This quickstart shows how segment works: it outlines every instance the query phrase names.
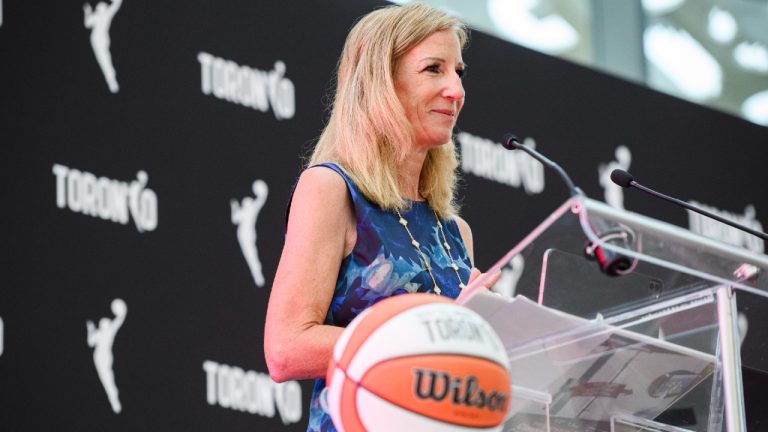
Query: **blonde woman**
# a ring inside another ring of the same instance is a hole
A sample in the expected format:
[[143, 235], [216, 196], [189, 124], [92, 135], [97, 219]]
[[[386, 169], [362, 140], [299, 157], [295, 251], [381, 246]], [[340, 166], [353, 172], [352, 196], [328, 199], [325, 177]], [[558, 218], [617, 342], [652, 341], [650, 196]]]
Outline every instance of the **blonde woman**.
[[[457, 160], [451, 134], [464, 102], [462, 50], [467, 40], [467, 30], [458, 20], [436, 9], [420, 4], [384, 7], [361, 18], [348, 35], [338, 67], [336, 89], [331, 116], [317, 144], [308, 167], [300, 176], [290, 205], [285, 244], [271, 292], [265, 328], [265, 354], [271, 377], [277, 381], [324, 377], [334, 344], [345, 326], [364, 309], [388, 296], [419, 291], [457, 298], [463, 287], [480, 274], [472, 266], [472, 235], [468, 224], [456, 215], [454, 200]], [[309, 431], [335, 430], [328, 415], [321, 408], [318, 398], [326, 382], [317, 378], [311, 401]]]

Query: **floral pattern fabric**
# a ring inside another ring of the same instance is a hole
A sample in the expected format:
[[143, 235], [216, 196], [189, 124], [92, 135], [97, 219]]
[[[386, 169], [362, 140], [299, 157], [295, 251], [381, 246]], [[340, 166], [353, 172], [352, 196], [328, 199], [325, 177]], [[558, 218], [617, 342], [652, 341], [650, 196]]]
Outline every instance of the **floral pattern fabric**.
[[[344, 178], [353, 203], [357, 221], [357, 241], [351, 253], [343, 259], [325, 324], [345, 327], [361, 312], [382, 299], [399, 294], [419, 292], [433, 293], [433, 282], [411, 240], [394, 212], [383, 210], [366, 199], [349, 177], [335, 164], [326, 163], [320, 165], [335, 171]], [[401, 213], [408, 223], [408, 228], [425, 254], [443, 296], [455, 298], [459, 295], [459, 281], [443, 246], [443, 240], [433, 212], [427, 202], [414, 201], [408, 210]], [[471, 265], [455, 220], [441, 220], [453, 260], [458, 265], [461, 278], [464, 283], [468, 281]], [[315, 383], [311, 399], [308, 432], [336, 432], [330, 417], [320, 404], [320, 396], [325, 386], [325, 380], [319, 378]]]

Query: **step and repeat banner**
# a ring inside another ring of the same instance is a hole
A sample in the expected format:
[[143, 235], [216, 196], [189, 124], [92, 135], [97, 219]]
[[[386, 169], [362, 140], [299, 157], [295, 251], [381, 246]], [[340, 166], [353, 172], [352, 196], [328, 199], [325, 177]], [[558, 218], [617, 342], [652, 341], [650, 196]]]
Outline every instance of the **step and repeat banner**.
[[[143, 0], [28, 2], [1, 0], [0, 5], [0, 137], [3, 153], [3, 245], [0, 287], [0, 430], [37, 430], [305, 430], [311, 382], [274, 383], [267, 374], [262, 347], [266, 305], [283, 242], [285, 204], [308, 151], [324, 125], [336, 62], [346, 33], [358, 16], [388, 3], [370, 0], [269, 2], [239, 1], [154, 2]], [[768, 221], [767, 129], [474, 31], [465, 55], [467, 100], [455, 138], [461, 153], [463, 215], [474, 228], [477, 267], [486, 269], [568, 197], [559, 178], [522, 153], [505, 151], [498, 143], [505, 132], [511, 132], [562, 164], [588, 196], [763, 253], [763, 242], [641, 195], [612, 186], [607, 176], [614, 167], [631, 170], [640, 181], [761, 230]], [[744, 359], [765, 356], [768, 321], [749, 315], [747, 338], [756, 349]], [[512, 294], [525, 262], [516, 257], [505, 268], [499, 290]]]

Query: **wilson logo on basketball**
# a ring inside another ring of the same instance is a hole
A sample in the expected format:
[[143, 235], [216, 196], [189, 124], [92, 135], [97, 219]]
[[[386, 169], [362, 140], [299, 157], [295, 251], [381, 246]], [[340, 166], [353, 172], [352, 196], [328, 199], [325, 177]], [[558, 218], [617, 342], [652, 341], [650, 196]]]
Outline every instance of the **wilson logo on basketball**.
[[414, 380], [413, 393], [417, 398], [424, 400], [430, 399], [439, 402], [446, 401], [453, 405], [486, 409], [492, 412], [499, 411], [506, 412], [506, 404], [509, 397], [509, 393], [484, 389], [480, 387], [477, 376], [470, 375], [455, 377], [446, 372], [426, 369], [413, 369]]

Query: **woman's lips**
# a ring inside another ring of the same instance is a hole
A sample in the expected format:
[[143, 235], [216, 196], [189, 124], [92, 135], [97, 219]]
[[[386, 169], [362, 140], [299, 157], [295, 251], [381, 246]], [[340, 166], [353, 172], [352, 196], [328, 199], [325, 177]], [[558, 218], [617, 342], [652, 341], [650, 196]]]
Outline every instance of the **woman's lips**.
[[436, 109], [431, 111], [448, 117], [453, 118], [455, 117], [455, 111], [448, 109]]

